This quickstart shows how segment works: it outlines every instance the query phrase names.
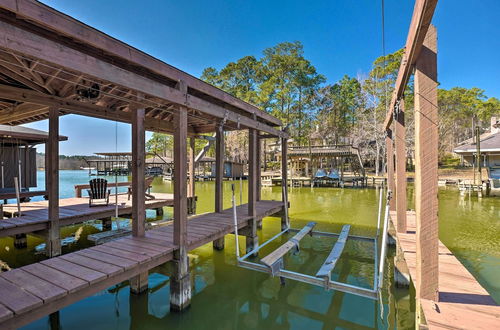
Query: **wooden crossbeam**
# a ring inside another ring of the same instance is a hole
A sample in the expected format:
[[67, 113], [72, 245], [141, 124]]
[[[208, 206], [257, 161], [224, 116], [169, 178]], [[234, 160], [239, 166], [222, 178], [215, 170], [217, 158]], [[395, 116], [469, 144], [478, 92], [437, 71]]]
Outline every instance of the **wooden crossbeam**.
[[[53, 106], [71, 113], [98, 118], [119, 121], [117, 122], [132, 123], [131, 112], [124, 112], [116, 109], [79, 101], [67, 99], [34, 91], [4, 85], [0, 85], [0, 98], [8, 99], [20, 102], [28, 102], [49, 107]], [[174, 133], [174, 125], [170, 122], [156, 120], [152, 118], [145, 118], [145, 127], [147, 130]], [[4, 115], [0, 110], [0, 123], [6, 123], [11, 118], [17, 118], [17, 120], [22, 120], [31, 114], [31, 111], [21, 110], [16, 110]], [[188, 133], [191, 135], [198, 134], [192, 128]], [[44, 113], [48, 110], [32, 110], [38, 113]]]
[[241, 109], [251, 115], [255, 115], [277, 126], [282, 124], [280, 120], [252, 105], [235, 97], [228, 93], [159, 60], [139, 50], [86, 25], [69, 16], [55, 10], [41, 3], [28, 0], [18, 0], [14, 1], [0, 1], [0, 8], [13, 13], [25, 22], [32, 22], [40, 34], [59, 35], [65, 36], [66, 42], [74, 44], [75, 48], [84, 47], [93, 54], [97, 54], [101, 57], [122, 66], [127, 66], [132, 70], [151, 73], [151, 75], [158, 75], [174, 81], [184, 80], [190, 88], [215, 98], [230, 105]]
[[309, 222], [306, 226], [299, 231], [295, 236], [290, 239], [285, 243], [265, 257], [260, 261], [265, 265], [269, 267], [274, 275], [282, 267], [282, 262], [280, 262], [285, 254], [294, 248], [298, 248], [300, 240], [304, 237], [309, 233], [310, 233], [316, 224], [316, 222]]
[[337, 262], [341, 255], [345, 246], [349, 233], [350, 229], [350, 225], [344, 225], [337, 241], [333, 247], [329, 255], [321, 267], [316, 274], [316, 277], [324, 278], [327, 284], [330, 280], [331, 273], [335, 267]]
[[[285, 136], [289, 135], [263, 122], [258, 121], [256, 116], [252, 118], [227, 109], [220, 105], [190, 94], [188, 84], [185, 92], [129, 70], [115, 65], [97, 57], [92, 56], [76, 49], [71, 48], [60, 43], [35, 34], [4, 21], [0, 21], [0, 47], [11, 52], [19, 52], [26, 56], [48, 62], [53, 66], [72, 72], [81, 73], [95, 80], [109, 82], [150, 96], [159, 98], [167, 102], [199, 111], [205, 115], [220, 118], [224, 118], [231, 122], [240, 124], [244, 127], [256, 129], [278, 136]], [[107, 119], [114, 120], [111, 115]]]
[[384, 128], [388, 129], [392, 122], [393, 116], [394, 108], [398, 100], [402, 98], [407, 83], [412, 73], [415, 64], [422, 47], [428, 29], [430, 25], [438, 0], [416, 0], [405, 47], [405, 52], [400, 65], [394, 91], [391, 100], [390, 106], [388, 110], [384, 124]]

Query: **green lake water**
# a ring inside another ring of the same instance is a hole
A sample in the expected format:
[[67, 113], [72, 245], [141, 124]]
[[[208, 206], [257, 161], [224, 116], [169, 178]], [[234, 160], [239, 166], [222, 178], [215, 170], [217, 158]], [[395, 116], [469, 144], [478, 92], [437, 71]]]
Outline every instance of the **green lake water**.
[[[414, 290], [396, 289], [393, 283], [393, 266], [388, 257], [381, 299], [376, 301], [292, 281], [281, 286], [278, 279], [265, 274], [240, 268], [235, 265], [234, 235], [226, 235], [224, 251], [213, 251], [211, 243], [190, 252], [190, 259], [194, 289], [191, 307], [184, 314], [169, 313], [169, 265], [161, 266], [150, 272], [148, 294], [130, 296], [127, 282], [114, 286], [61, 310], [60, 317], [62, 327], [68, 329], [271, 329], [409, 329], [414, 327]], [[456, 190], [442, 188], [439, 193], [440, 238], [499, 303], [500, 297], [500, 198], [478, 198], [461, 197]], [[290, 215], [292, 227], [300, 228], [310, 221], [317, 222], [316, 230], [339, 232], [343, 224], [351, 224], [351, 234], [372, 236], [376, 233], [378, 189], [372, 188], [290, 188], [289, 198], [291, 204]], [[349, 240], [332, 276], [334, 280], [366, 287], [372, 286], [374, 254], [373, 247], [367, 242]], [[301, 243], [301, 253], [288, 256], [285, 261], [287, 269], [313, 275], [327, 256], [336, 239], [305, 237]], [[37, 250], [44, 241], [34, 236], [28, 236], [28, 249], [14, 249], [12, 238], [0, 239], [0, 259], [11, 267], [18, 267], [44, 258]], [[62, 231], [63, 237], [69, 237], [69, 244], [63, 247], [63, 253], [90, 246], [86, 238], [88, 234], [101, 231], [100, 222], [65, 227]], [[73, 185], [87, 182], [89, 178], [85, 171], [60, 171], [61, 197], [73, 197]], [[195, 186], [198, 197], [198, 213], [214, 211], [214, 182], [200, 182]], [[259, 231], [260, 243], [280, 232], [280, 218], [264, 218], [263, 229]], [[153, 192], [172, 192], [172, 183], [157, 178], [153, 184]], [[262, 199], [280, 199], [281, 191], [279, 187], [263, 187]], [[47, 316], [23, 328], [25, 329], [50, 329]], [[261, 256], [271, 251], [289, 238], [285, 236], [262, 249]], [[225, 207], [230, 207], [230, 181], [224, 183]], [[171, 209], [167, 207], [163, 218], [172, 217]], [[243, 202], [246, 202], [246, 182], [243, 182]], [[39, 173], [39, 187], [43, 186], [43, 173]], [[129, 225], [129, 220], [123, 218], [118, 225]], [[154, 211], [148, 212], [148, 218], [156, 219]], [[239, 182], [235, 183], [239, 202]], [[410, 188], [408, 196], [411, 202], [413, 192]], [[126, 181], [127, 177], [121, 177], [119, 181]], [[240, 239], [240, 245], [244, 246], [244, 239]]]

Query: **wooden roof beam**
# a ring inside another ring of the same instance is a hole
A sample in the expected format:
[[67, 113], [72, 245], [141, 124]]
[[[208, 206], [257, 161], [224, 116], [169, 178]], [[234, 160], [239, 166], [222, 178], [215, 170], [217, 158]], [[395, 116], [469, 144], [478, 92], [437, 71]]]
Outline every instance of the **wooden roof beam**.
[[103, 59], [106, 56], [116, 63], [121, 62], [130, 66], [162, 76], [174, 81], [184, 80], [189, 88], [195, 89], [245, 111], [251, 115], [256, 115], [274, 125], [281, 126], [281, 121], [256, 107], [233, 96], [228, 93], [159, 60], [135, 48], [109, 36], [71, 17], [49, 7], [41, 3], [27, 0], [0, 1], [0, 7], [15, 14], [18, 19], [23, 19], [27, 22], [50, 31], [52, 35], [63, 35], [68, 42], [72, 42], [76, 45], [82, 45], [89, 49], [93, 49], [93, 53], [102, 54]]
[[387, 112], [383, 128], [388, 129], [392, 122], [394, 109], [398, 100], [402, 98], [407, 84], [413, 70], [414, 65], [422, 47], [428, 29], [431, 23], [438, 0], [416, 0], [405, 47], [405, 51], [399, 69], [395, 85], [395, 89], [392, 96], [390, 106]]
[[[4, 85], [0, 85], [0, 98], [10, 99], [15, 101], [32, 103], [48, 107], [53, 106], [71, 113], [97, 118], [109, 120], [113, 120], [126, 123], [131, 123], [131, 117], [130, 112], [124, 112], [113, 109], [92, 104], [58, 97], [56, 96], [44, 94], [38, 92]], [[146, 119], [145, 124], [147, 130], [169, 133], [173, 133], [174, 129], [173, 124], [169, 122], [150, 119]], [[24, 119], [29, 118], [31, 113], [26, 111], [21, 111], [15, 121], [20, 121]], [[4, 118], [0, 115], [0, 124], [3, 119], [8, 119], [12, 118], [12, 114], [6, 114]], [[198, 134], [192, 129], [188, 134], [193, 135]]]
[[230, 121], [271, 134], [278, 136], [283, 136], [287, 134], [275, 128], [251, 118], [237, 114], [220, 106], [182, 92], [179, 90], [124, 69], [99, 59], [90, 56], [81, 52], [17, 27], [7, 22], [0, 21], [0, 47], [9, 51], [19, 52], [34, 58], [43, 60], [53, 64], [58, 67], [63, 67], [70, 71], [76, 71], [90, 76], [94, 79], [106, 81], [120, 85], [126, 88], [162, 99], [166, 101], [197, 110], [205, 114], [220, 118], [225, 118]]

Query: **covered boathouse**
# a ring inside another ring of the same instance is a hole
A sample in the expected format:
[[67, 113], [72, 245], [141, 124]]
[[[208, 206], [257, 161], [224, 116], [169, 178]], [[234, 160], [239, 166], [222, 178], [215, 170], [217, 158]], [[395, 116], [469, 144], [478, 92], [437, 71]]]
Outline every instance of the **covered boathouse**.
[[[46, 232], [48, 259], [0, 274], [0, 328], [17, 328], [118, 283], [129, 280], [131, 291], [139, 293], [148, 288], [148, 269], [173, 260], [170, 296], [171, 310], [182, 310], [189, 306], [191, 298], [191, 283], [187, 251], [212, 241], [219, 248], [223, 248], [224, 235], [233, 232], [232, 211], [223, 209], [224, 132], [230, 130], [247, 130], [249, 137], [249, 168], [248, 203], [238, 207], [238, 227], [243, 228], [249, 250], [258, 243], [257, 222], [265, 216], [283, 212], [285, 201], [260, 201], [258, 169], [260, 138], [279, 138], [284, 145], [283, 172], [286, 176], [286, 134], [280, 120], [196, 78], [41, 3], [27, 0], [0, 0], [0, 124], [13, 126], [48, 119], [49, 131], [46, 150], [47, 157], [47, 206], [23, 216], [1, 221], [0, 236], [23, 232], [27, 227]], [[59, 197], [59, 116], [75, 114], [132, 124], [132, 236], [61, 256], [60, 226], [65, 218], [87, 212], [84, 204], [76, 211], [67, 207]], [[174, 134], [174, 225], [153, 230], [145, 230], [145, 194], [145, 149], [145, 130]], [[195, 194], [193, 184], [188, 185], [188, 166], [188, 158], [194, 158], [193, 142], [200, 133], [216, 132], [216, 155], [215, 212], [202, 215], [188, 221], [187, 198]], [[286, 202], [287, 190], [283, 188], [283, 198]], [[284, 227], [288, 218], [282, 217]]]

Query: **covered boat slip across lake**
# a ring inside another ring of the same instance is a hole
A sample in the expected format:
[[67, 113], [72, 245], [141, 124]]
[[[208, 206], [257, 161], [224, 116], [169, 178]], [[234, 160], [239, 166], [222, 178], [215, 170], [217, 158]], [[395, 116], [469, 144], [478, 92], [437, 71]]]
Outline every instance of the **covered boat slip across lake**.
[[[278, 278], [236, 267], [233, 235], [228, 235], [224, 251], [214, 251], [209, 244], [189, 252], [194, 274], [193, 308], [180, 315], [169, 312], [169, 266], [160, 267], [151, 272], [148, 295], [144, 297], [131, 295], [125, 282], [63, 309], [61, 313], [61, 324], [79, 328], [107, 329], [111, 327], [135, 327], [145, 326], [152, 329], [165, 327], [195, 329], [217, 321], [229, 328], [323, 328], [335, 324], [343, 328], [411, 328], [414, 323], [413, 289], [396, 289], [392, 280], [392, 257], [388, 258], [386, 275], [389, 280], [382, 291], [382, 303], [336, 291], [328, 291], [302, 283], [289, 281], [281, 288]], [[497, 278], [500, 268], [500, 226], [497, 221], [500, 216], [499, 200], [492, 198], [460, 197], [458, 190], [442, 188], [440, 192], [440, 238], [496, 301], [500, 301], [500, 289]], [[293, 188], [290, 193], [292, 228], [302, 228], [313, 218], [319, 231], [339, 232], [343, 224], [351, 224], [352, 234], [374, 236], [376, 229], [377, 189]], [[334, 279], [348, 283], [369, 287], [372, 276], [373, 252], [369, 245], [349, 240], [333, 275]], [[286, 257], [287, 267], [293, 270], [314, 275], [328, 255], [336, 239], [319, 240], [306, 236], [301, 242], [301, 254]], [[14, 250], [12, 238], [3, 238], [0, 259], [15, 268], [43, 258], [33, 250], [43, 241], [33, 236], [28, 236], [28, 249]], [[100, 231], [100, 222], [62, 228], [65, 237], [81, 231], [79, 239], [63, 248], [64, 253], [90, 246], [85, 235]], [[198, 213], [213, 211], [213, 182], [197, 182], [196, 187], [199, 196]], [[87, 171], [61, 171], [61, 181], [67, 182], [65, 198], [73, 195], [72, 185], [88, 181]], [[280, 221], [276, 218], [266, 218], [258, 236], [262, 243], [280, 231]], [[172, 183], [156, 179], [153, 183], [153, 192], [170, 193], [173, 188]], [[262, 189], [263, 199], [277, 199], [281, 194], [279, 187], [267, 187]], [[265, 247], [260, 256], [265, 256], [294, 235], [291, 234]], [[30, 329], [48, 328], [48, 316], [26, 327]], [[243, 203], [247, 202], [246, 181], [243, 185]], [[230, 207], [230, 195], [226, 194], [224, 208]], [[229, 193], [231, 182], [224, 182], [224, 190]], [[149, 212], [149, 220], [158, 220], [154, 212]], [[164, 218], [172, 216], [170, 208], [166, 208]], [[129, 219], [123, 219], [120, 226], [128, 225]], [[410, 185], [409, 202], [413, 197]], [[478, 227], [488, 229], [471, 231]], [[244, 247], [244, 237], [239, 243]]]

